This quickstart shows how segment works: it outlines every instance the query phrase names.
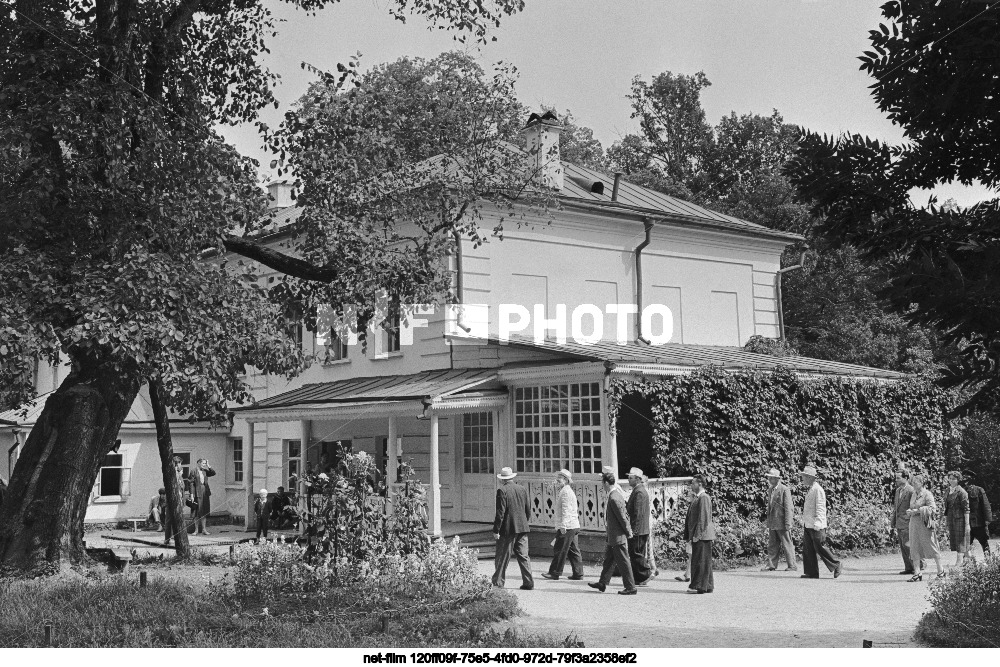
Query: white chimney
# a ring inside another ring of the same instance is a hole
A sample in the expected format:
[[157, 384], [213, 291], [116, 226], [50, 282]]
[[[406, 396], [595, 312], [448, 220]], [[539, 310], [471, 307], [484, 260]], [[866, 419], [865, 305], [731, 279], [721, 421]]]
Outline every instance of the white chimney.
[[267, 185], [268, 194], [270, 199], [269, 208], [283, 208], [295, 205], [295, 198], [293, 195], [293, 184], [285, 179], [280, 181], [275, 181]]
[[528, 158], [528, 167], [533, 179], [550, 188], [562, 190], [564, 182], [564, 172], [560, 157], [559, 142], [562, 125], [555, 114], [550, 110], [541, 115], [532, 113], [523, 131]]

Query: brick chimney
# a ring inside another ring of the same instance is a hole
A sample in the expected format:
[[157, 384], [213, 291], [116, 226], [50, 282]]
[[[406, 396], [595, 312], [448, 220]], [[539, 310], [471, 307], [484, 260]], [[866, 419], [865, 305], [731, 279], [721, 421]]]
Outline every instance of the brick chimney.
[[562, 189], [564, 182], [564, 171], [560, 158], [559, 141], [562, 124], [551, 110], [542, 114], [532, 113], [522, 132], [525, 138], [525, 148], [528, 153], [528, 167], [533, 179], [546, 186], [558, 190]]
[[269, 208], [283, 208], [295, 205], [295, 198], [293, 194], [293, 183], [287, 180], [272, 181], [267, 186], [268, 194], [270, 199]]

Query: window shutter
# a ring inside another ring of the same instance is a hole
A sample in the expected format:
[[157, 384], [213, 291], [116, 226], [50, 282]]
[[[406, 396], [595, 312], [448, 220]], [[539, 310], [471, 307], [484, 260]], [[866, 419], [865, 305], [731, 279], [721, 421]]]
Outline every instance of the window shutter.
[[121, 483], [120, 496], [130, 496], [130, 486], [131, 468], [121, 468]]

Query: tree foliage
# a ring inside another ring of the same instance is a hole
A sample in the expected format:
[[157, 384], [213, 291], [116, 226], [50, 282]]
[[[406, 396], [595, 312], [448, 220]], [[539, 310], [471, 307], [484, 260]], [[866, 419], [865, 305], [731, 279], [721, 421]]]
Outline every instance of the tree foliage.
[[807, 131], [786, 172], [822, 222], [819, 231], [833, 243], [853, 244], [868, 261], [892, 260], [896, 268], [884, 292], [889, 303], [912, 324], [939, 329], [944, 343], [959, 346], [961, 354], [947, 366], [943, 384], [976, 389], [966, 406], [966, 410], [1000, 389], [1000, 303], [995, 296], [1000, 288], [995, 268], [1000, 257], [998, 200], [963, 209], [935, 205], [918, 207], [910, 200], [910, 190], [955, 181], [997, 187], [997, 86], [994, 65], [1000, 50], [996, 7], [971, 0], [941, 3], [930, 0], [889, 1], [881, 7], [885, 22], [870, 33], [871, 50], [860, 57], [862, 69], [873, 77], [872, 94], [880, 109], [904, 131], [904, 143], [896, 146], [850, 133], [834, 138]]

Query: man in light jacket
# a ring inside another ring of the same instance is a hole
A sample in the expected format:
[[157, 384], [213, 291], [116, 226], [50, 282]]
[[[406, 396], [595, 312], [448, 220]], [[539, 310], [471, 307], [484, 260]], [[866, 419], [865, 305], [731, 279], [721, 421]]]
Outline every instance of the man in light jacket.
[[803, 543], [803, 553], [804, 573], [801, 578], [819, 578], [818, 557], [822, 559], [835, 578], [840, 577], [842, 567], [840, 562], [825, 544], [826, 540], [827, 516], [825, 492], [816, 480], [817, 474], [816, 467], [806, 466], [800, 474], [803, 487], [807, 489], [803, 511], [804, 534]]
[[773, 571], [777, 568], [782, 551], [786, 562], [786, 571], [797, 571], [795, 552], [790, 533], [794, 516], [793, 504], [790, 490], [780, 479], [780, 472], [775, 468], [771, 468], [766, 475], [770, 488], [767, 510], [768, 543], [767, 558], [761, 571]]
[[628, 518], [623, 494], [617, 483], [616, 475], [611, 472], [602, 472], [602, 483], [608, 496], [605, 514], [606, 530], [606, 546], [601, 574], [598, 582], [592, 582], [587, 585], [604, 593], [616, 566], [621, 574], [625, 588], [617, 593], [621, 595], [633, 595], [637, 593], [627, 550], [627, 539], [633, 536]]
[[570, 580], [583, 580], [583, 564], [578, 542], [580, 527], [578, 512], [578, 499], [572, 487], [572, 474], [569, 470], [563, 469], [556, 474], [557, 499], [555, 505], [555, 522], [557, 533], [554, 546], [554, 556], [548, 571], [542, 574], [545, 579], [557, 580], [561, 577], [568, 556], [572, 572]]
[[642, 470], [634, 467], [629, 471], [628, 478], [631, 489], [627, 504], [627, 510], [633, 535], [628, 541], [629, 557], [637, 586], [645, 586], [652, 573], [647, 558], [647, 545], [650, 533], [650, 504], [648, 492], [644, 482], [645, 478]]

